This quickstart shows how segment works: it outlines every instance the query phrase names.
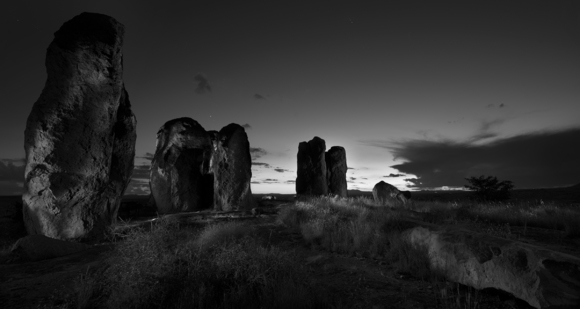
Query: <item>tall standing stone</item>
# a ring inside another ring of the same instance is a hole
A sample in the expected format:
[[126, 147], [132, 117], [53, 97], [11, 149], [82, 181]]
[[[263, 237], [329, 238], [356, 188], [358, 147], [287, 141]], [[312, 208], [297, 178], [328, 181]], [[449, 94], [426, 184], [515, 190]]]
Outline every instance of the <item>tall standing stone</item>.
[[28, 234], [39, 234], [60, 239], [100, 238], [106, 228], [114, 222], [122, 196], [129, 182], [133, 167], [136, 119], [132, 112], [128, 96], [123, 83], [122, 45], [125, 27], [110, 16], [92, 13], [82, 13], [64, 24], [54, 35], [54, 39], [48, 48], [46, 57], [47, 81], [39, 99], [35, 103], [28, 118], [25, 133], [26, 166], [25, 171], [25, 192], [23, 196], [23, 215]]
[[233, 123], [221, 129], [218, 134], [213, 134], [213, 150], [211, 167], [214, 179], [214, 210], [219, 211], [226, 211], [248, 209], [255, 207], [255, 202], [252, 195], [251, 188], [251, 176], [252, 178], [250, 147], [247, 134], [242, 126]]
[[195, 211], [212, 207], [213, 177], [210, 173], [210, 162], [212, 151], [212, 142], [209, 134], [199, 123], [190, 118], [185, 117], [168, 121], [160, 129], [157, 134], [156, 150], [152, 162], [150, 173], [150, 181], [151, 195], [160, 214], [189, 211]]
[[314, 137], [313, 139], [307, 142], [301, 142], [299, 145], [299, 150], [297, 156], [297, 168], [296, 191], [297, 195], [325, 195], [328, 193], [327, 174], [325, 155], [326, 146], [324, 140], [318, 137]]
[[347, 165], [346, 156], [346, 152], [344, 148], [339, 146], [333, 146], [330, 150], [326, 152], [325, 157], [327, 171], [328, 193], [333, 195], [337, 195], [341, 197], [347, 197], [347, 187], [346, 174], [348, 169]]

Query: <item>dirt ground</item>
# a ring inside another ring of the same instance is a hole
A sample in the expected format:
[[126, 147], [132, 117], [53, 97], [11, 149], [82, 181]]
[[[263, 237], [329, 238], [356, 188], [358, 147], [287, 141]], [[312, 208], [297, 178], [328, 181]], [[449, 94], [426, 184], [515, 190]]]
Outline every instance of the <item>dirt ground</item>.
[[[478, 308], [531, 308], [524, 302], [514, 299], [511, 295], [493, 289], [478, 291], [465, 287], [430, 279], [418, 279], [403, 273], [397, 273], [394, 266], [384, 260], [375, 260], [358, 256], [348, 256], [334, 253], [306, 244], [298, 232], [275, 222], [275, 210], [289, 203], [290, 196], [286, 196], [286, 200], [279, 200], [260, 201], [266, 214], [251, 218], [243, 217], [257, 226], [260, 233], [274, 245], [296, 252], [298, 258], [308, 267], [313, 281], [338, 297], [345, 308], [446, 308], [450, 305], [441, 303], [446, 300], [440, 296], [441, 290], [446, 289], [464, 295], [468, 293], [477, 297]], [[74, 294], [80, 277], [101, 264], [107, 253], [114, 249], [115, 243], [95, 244], [91, 249], [72, 255], [43, 261], [27, 262], [4, 259], [0, 260], [0, 302], [2, 308], [47, 308], [64, 307], [66, 297]], [[18, 198], [0, 197], [0, 249], [6, 250], [16, 239], [25, 235], [25, 231], [18, 219], [18, 209], [14, 205]], [[514, 240], [544, 245], [550, 243], [551, 248], [579, 255], [580, 242], [576, 240], [566, 240], [555, 231], [527, 228], [526, 231], [513, 230]], [[454, 301], [462, 297], [453, 296], [447, 301]], [[554, 238], [561, 239], [561, 243], [553, 243]], [[205, 215], [204, 220], [212, 219]]]

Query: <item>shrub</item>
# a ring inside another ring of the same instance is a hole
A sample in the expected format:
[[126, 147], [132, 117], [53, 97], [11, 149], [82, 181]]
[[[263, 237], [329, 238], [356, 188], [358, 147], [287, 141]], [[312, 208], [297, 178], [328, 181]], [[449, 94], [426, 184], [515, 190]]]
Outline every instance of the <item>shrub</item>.
[[465, 179], [470, 183], [464, 186], [470, 190], [475, 191], [476, 195], [479, 199], [488, 200], [504, 200], [510, 198], [510, 191], [515, 187], [511, 181], [500, 181], [494, 176], [486, 176], [482, 175], [478, 177], [473, 176]]

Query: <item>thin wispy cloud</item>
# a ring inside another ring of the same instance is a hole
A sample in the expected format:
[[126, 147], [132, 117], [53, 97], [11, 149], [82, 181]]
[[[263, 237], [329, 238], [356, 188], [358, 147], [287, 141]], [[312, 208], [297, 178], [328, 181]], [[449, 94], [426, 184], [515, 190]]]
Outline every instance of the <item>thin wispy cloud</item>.
[[268, 154], [268, 152], [262, 148], [255, 147], [251, 147], [250, 150], [251, 157], [252, 161], [256, 160]]
[[253, 94], [255, 95], [253, 96], [255, 100], [266, 100], [266, 97], [265, 97], [260, 94], [256, 93], [257, 94]]
[[148, 160], [152, 160], [154, 156], [154, 154], [152, 153], [146, 152], [144, 155], [140, 156], [136, 156], [136, 158], [144, 159]]
[[267, 168], [271, 168], [271, 165], [267, 163], [259, 162], [252, 162], [252, 166], [257, 166]]
[[243, 128], [247, 130], [252, 128], [251, 125], [246, 123], [247, 124], [242, 125]]
[[198, 74], [194, 77], [194, 81], [197, 82], [197, 86], [195, 90], [196, 94], [204, 94], [207, 92], [211, 92], [211, 87], [208, 80], [207, 79], [204, 74]]
[[5, 160], [0, 161], [0, 181], [10, 181], [23, 182], [24, 180], [24, 172], [25, 166], [23, 165], [16, 165], [11, 162], [6, 163], [1, 161], [6, 161]]
[[388, 175], [386, 175], [382, 177], [389, 178], [394, 177], [398, 177], [407, 176], [404, 174], [397, 174], [391, 173]]

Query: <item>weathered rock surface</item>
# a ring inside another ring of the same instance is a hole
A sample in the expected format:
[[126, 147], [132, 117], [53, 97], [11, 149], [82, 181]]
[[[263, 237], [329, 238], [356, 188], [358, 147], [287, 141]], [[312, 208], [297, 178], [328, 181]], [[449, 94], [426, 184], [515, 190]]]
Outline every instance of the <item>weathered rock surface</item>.
[[347, 165], [346, 156], [346, 152], [344, 148], [339, 146], [334, 146], [326, 152], [325, 157], [326, 164], [327, 168], [327, 173], [328, 193], [333, 195], [337, 195], [341, 197], [347, 197], [347, 187], [346, 174], [348, 169]]
[[212, 142], [208, 133], [199, 123], [190, 118], [185, 117], [168, 121], [160, 129], [157, 134], [156, 150], [152, 162], [150, 174], [150, 183], [151, 193], [160, 214], [188, 211], [195, 211], [212, 207], [213, 177], [210, 173], [210, 162], [212, 151]]
[[405, 202], [407, 201], [400, 198], [403, 196], [397, 188], [392, 185], [387, 183], [383, 181], [378, 182], [373, 188], [373, 194], [374, 200], [378, 203], [383, 204], [389, 201], [392, 201], [397, 199]]
[[83, 251], [91, 247], [84, 244], [60, 240], [55, 239], [41, 235], [29, 235], [18, 240], [11, 248], [11, 253], [19, 256], [19, 258], [30, 261], [34, 261], [48, 259], [72, 254]]
[[128, 96], [123, 83], [122, 49], [124, 26], [109, 16], [92, 13], [82, 13], [64, 24], [55, 34], [55, 38], [48, 48], [46, 59], [47, 81], [40, 97], [35, 103], [28, 118], [25, 133], [26, 166], [25, 171], [25, 192], [23, 196], [23, 214], [28, 234], [38, 234], [60, 239], [71, 239], [101, 237], [105, 229], [114, 222], [120, 202], [133, 170], [136, 119], [131, 110]]
[[300, 195], [325, 195], [328, 193], [327, 172], [325, 157], [326, 144], [324, 140], [318, 137], [314, 137], [313, 139], [307, 142], [301, 142], [299, 145], [299, 149], [297, 157], [297, 168], [296, 193]]
[[402, 238], [415, 246], [427, 249], [431, 268], [445, 276], [450, 280], [479, 289], [494, 288], [508, 292], [537, 308], [580, 308], [580, 259], [576, 257], [528, 244], [464, 230], [440, 230], [428, 227], [416, 227], [402, 233]]
[[256, 206], [251, 190], [250, 184], [252, 175], [251, 168], [251, 163], [250, 146], [247, 135], [244, 128], [237, 124], [232, 123], [220, 130], [219, 134], [214, 134], [213, 151], [211, 161], [211, 167], [214, 179], [214, 210], [219, 211], [226, 211], [252, 209]]

